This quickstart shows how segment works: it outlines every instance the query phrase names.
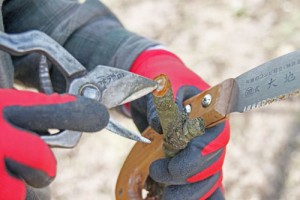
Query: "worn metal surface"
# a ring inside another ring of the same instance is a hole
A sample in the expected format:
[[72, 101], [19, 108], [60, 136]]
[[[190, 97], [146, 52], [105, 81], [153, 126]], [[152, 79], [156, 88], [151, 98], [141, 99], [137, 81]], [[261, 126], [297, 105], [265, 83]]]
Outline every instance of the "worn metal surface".
[[50, 94], [54, 92], [54, 91], [51, 80], [49, 72], [49, 69], [46, 56], [42, 55], [40, 56], [39, 69], [39, 83], [41, 92], [48, 94]]
[[235, 79], [237, 84], [236, 101], [232, 103], [231, 112], [243, 112], [267, 105], [275, 101], [278, 101], [299, 93], [300, 81], [300, 50], [293, 52], [274, 59], [267, 62], [239, 76]]
[[62, 74], [70, 80], [85, 73], [86, 73], [86, 69], [68, 52], [59, 44], [51, 38], [44, 33], [39, 31], [30, 31], [25, 33], [17, 34], [7, 34], [0, 31], [0, 49], [13, 55], [18, 56], [26, 55], [33, 52], [44, 54], [60, 71]]
[[130, 131], [122, 126], [112, 119], [111, 118], [106, 128], [108, 130], [117, 134], [123, 133], [122, 134], [121, 136], [125, 137], [129, 139], [146, 143], [150, 143], [152, 142], [148, 139], [144, 137], [142, 137], [138, 134]]
[[52, 147], [65, 148], [71, 148], [75, 147], [78, 143], [82, 135], [82, 133], [77, 131], [65, 130], [56, 134], [48, 135], [44, 135], [40, 137], [48, 144], [48, 145]]
[[87, 86], [89, 87], [93, 87], [98, 90], [98, 95], [96, 95], [97, 100], [103, 104], [108, 108], [112, 108], [118, 105], [126, 103], [145, 95], [153, 91], [156, 87], [156, 82], [126, 71], [115, 68], [99, 65], [85, 75], [81, 77], [75, 79], [69, 84], [68, 92], [72, 94], [81, 94], [83, 89]]
[[[80, 95], [96, 99], [108, 108], [111, 108], [116, 106], [133, 100], [149, 93], [156, 88], [156, 82], [120, 69], [104, 66], [97, 66], [90, 73], [69, 53], [61, 46], [51, 38], [42, 32], [36, 31], [30, 31], [19, 34], [7, 34], [0, 31], [0, 49], [17, 56], [25, 55], [34, 52], [40, 53], [48, 58], [60, 71], [64, 76], [67, 82], [67, 92], [76, 95]], [[70, 148], [75, 147], [81, 137], [81, 133], [73, 131], [65, 130], [59, 133], [42, 137], [50, 146]], [[139, 135], [137, 135], [121, 127], [116, 128], [109, 128], [119, 135], [132, 139], [148, 142], [146, 139]], [[40, 77], [44, 85], [47, 82], [41, 76], [46, 75], [46, 79], [48, 79], [46, 61], [43, 56], [40, 63]], [[112, 122], [110, 122], [110, 127], [112, 127]], [[118, 126], [116, 123], [114, 127]], [[50, 94], [51, 90], [48, 91]]]

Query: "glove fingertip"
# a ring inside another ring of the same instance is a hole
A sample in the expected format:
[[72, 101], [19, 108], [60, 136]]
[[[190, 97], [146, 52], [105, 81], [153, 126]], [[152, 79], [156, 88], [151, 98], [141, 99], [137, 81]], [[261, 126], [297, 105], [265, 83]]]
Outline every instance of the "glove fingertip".
[[99, 102], [92, 99], [82, 97], [78, 97], [78, 103], [77, 105], [81, 108], [77, 109], [80, 111], [78, 118], [74, 118], [78, 116], [74, 116], [73, 124], [72, 122], [73, 127], [81, 131], [90, 132], [94, 132], [99, 131], [107, 126], [107, 125], [109, 121], [109, 114], [108, 110], [104, 105], [99, 103]]
[[[222, 173], [220, 172], [202, 181], [194, 183], [182, 185], [171, 185], [167, 187], [164, 191], [163, 196], [164, 199], [180, 200], [184, 199], [195, 200], [216, 199], [214, 198], [209, 198], [213, 195], [216, 195], [212, 197], [220, 197], [221, 194], [217, 193], [218, 194], [214, 194], [219, 187], [220, 189], [220, 187], [222, 180]], [[223, 199], [222, 197], [220, 200]]]
[[221, 187], [220, 187], [206, 200], [217, 200], [215, 199], [220, 200], [225, 200], [224, 194]]
[[162, 182], [160, 183], [166, 182], [169, 176], [168, 169], [168, 167], [169, 159], [160, 159], [155, 161], [150, 165], [149, 170], [149, 174], [152, 179], [158, 182]]
[[88, 127], [86, 128], [90, 129], [87, 131], [94, 132], [99, 131], [107, 126], [110, 117], [109, 113], [107, 109], [104, 105], [97, 103], [97, 104], [90, 108], [99, 116], [94, 118], [99, 122], [91, 123], [92, 124]]
[[150, 127], [158, 133], [161, 134], [163, 134], [162, 128], [160, 122], [159, 118], [158, 117], [158, 116], [153, 115], [149, 117], [148, 118], [148, 119]]
[[211, 129], [206, 130], [206, 133], [199, 137], [204, 143], [202, 151], [201, 150], [202, 155], [206, 155], [211, 153], [226, 146], [228, 144], [230, 137], [230, 130], [228, 121], [224, 122], [226, 123], [219, 124], [214, 127], [210, 128]]
[[224, 164], [225, 153], [225, 149], [221, 151], [220, 151], [208, 160], [210, 160], [210, 162], [203, 163], [203, 168], [197, 173], [187, 179], [187, 181], [191, 183], [200, 181], [205, 179], [222, 170], [223, 162]]
[[74, 101], [62, 103], [47, 104], [43, 105], [39, 104], [32, 106], [9, 106], [4, 109], [3, 113], [6, 121], [11, 124], [20, 128], [30, 130], [34, 132], [46, 131], [52, 128], [61, 130], [66, 129], [75, 131], [94, 132], [98, 131], [104, 128], [108, 123], [109, 119], [109, 115], [108, 111], [106, 107], [95, 100], [82, 97], [77, 97]]
[[56, 170], [55, 170], [54, 174], [50, 175], [40, 169], [36, 169], [25, 165], [7, 158], [5, 160], [6, 167], [9, 171], [9, 172], [17, 177], [18, 177], [22, 178], [25, 182], [31, 186], [38, 188], [44, 187], [49, 185], [54, 179], [55, 178]]

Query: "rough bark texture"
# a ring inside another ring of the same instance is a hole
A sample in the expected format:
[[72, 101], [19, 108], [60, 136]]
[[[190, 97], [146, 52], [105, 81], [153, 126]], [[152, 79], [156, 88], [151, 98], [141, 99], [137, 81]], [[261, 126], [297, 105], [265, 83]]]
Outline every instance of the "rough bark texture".
[[174, 101], [174, 95], [170, 83], [167, 76], [160, 75], [157, 79], [164, 79], [165, 84], [162, 92], [154, 92], [152, 96], [154, 104], [158, 114], [161, 124], [163, 132], [164, 138], [164, 149], [166, 157], [172, 157], [181, 150], [185, 148], [190, 140], [195, 137], [204, 133], [204, 122], [201, 118], [189, 120], [187, 113], [179, 111], [178, 107]]

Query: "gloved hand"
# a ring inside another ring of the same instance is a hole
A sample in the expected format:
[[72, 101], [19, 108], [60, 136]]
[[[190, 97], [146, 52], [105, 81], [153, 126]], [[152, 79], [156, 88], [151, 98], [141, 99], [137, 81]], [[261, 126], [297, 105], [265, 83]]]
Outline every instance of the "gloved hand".
[[81, 97], [77, 97], [69, 95], [57, 95], [59, 94], [48, 95], [25, 91], [21, 91], [10, 89], [0, 89], [0, 199], [25, 199], [26, 193], [25, 183], [33, 187], [45, 187], [53, 180], [56, 174], [56, 160], [50, 148], [40, 138], [36, 133], [42, 132], [45, 133], [49, 129], [68, 129], [78, 131], [94, 132], [103, 128], [107, 125], [109, 117], [107, 109], [102, 105], [93, 100]]
[[[204, 134], [193, 139], [184, 150], [178, 153], [175, 157], [163, 159], [153, 162], [150, 168], [150, 175], [155, 181], [167, 184], [164, 194], [164, 199], [181, 199], [215, 199], [219, 200], [224, 198], [222, 187], [222, 169], [225, 153], [225, 148], [229, 140], [229, 127], [228, 123], [222, 123], [212, 128], [206, 129]], [[208, 88], [208, 85], [199, 77], [185, 66], [181, 60], [173, 54], [164, 50], [149, 50], [141, 53], [132, 66], [131, 71], [149, 78], [153, 78], [161, 74], [166, 74], [170, 79], [175, 97], [175, 101], [181, 111], [183, 108], [182, 104], [185, 100]], [[149, 125], [160, 134], [162, 131], [151, 96], [148, 95], [131, 103], [131, 113], [134, 121], [140, 131], [143, 131]]]

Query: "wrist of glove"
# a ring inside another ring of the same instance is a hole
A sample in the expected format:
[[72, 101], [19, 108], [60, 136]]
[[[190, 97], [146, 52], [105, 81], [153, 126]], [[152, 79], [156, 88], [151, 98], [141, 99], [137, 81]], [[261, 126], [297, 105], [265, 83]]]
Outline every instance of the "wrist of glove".
[[[156, 181], [168, 185], [164, 191], [164, 199], [224, 199], [222, 187], [222, 167], [225, 155], [225, 149], [229, 139], [229, 127], [228, 123], [222, 123], [212, 128], [206, 129], [204, 134], [191, 140], [187, 147], [178, 153], [175, 157], [171, 158], [161, 159], [153, 162], [150, 168], [150, 176]], [[171, 53], [163, 50], [150, 50], [144, 52], [137, 58], [130, 71], [149, 78], [153, 78], [161, 74], [166, 74], [170, 79], [175, 97], [175, 101], [181, 111], [183, 111], [183, 102], [187, 99], [195, 95], [209, 87], [202, 79], [186, 67], [182, 61], [178, 57]], [[131, 103], [131, 113], [134, 121], [140, 131], [143, 131], [149, 124], [157, 133], [162, 133], [162, 131], [158, 117], [150, 94], [144, 97]]]
[[67, 129], [79, 131], [95, 132], [105, 127], [108, 122], [109, 117], [106, 108], [95, 101], [81, 97], [77, 97], [69, 95], [56, 95], [58, 94], [48, 95], [25, 91], [19, 91], [11, 89], [1, 89], [0, 92], [0, 156], [0, 199], [25, 199], [26, 193], [25, 183], [33, 187], [45, 187], [53, 180], [56, 174], [56, 160], [51, 150], [46, 143], [39, 138], [38, 133], [44, 133], [51, 129]]
[[[132, 72], [148, 78], [152, 79], [161, 74], [166, 74], [170, 80], [175, 99], [177, 98], [177, 93], [180, 88], [185, 87], [185, 89], [182, 89], [181, 95], [190, 96], [190, 97], [210, 87], [197, 75], [185, 66], [183, 62], [175, 55], [167, 51], [163, 50], [150, 50], [142, 52], [133, 64], [130, 70]], [[133, 119], [138, 129], [142, 132], [149, 125], [156, 131], [159, 133], [162, 133], [158, 117], [156, 113], [152, 99], [151, 94], [149, 94], [140, 99], [135, 101], [131, 103], [131, 110]], [[182, 108], [182, 102], [175, 102]], [[193, 89], [187, 89], [189, 85]], [[193, 93], [193, 95], [189, 94]]]

